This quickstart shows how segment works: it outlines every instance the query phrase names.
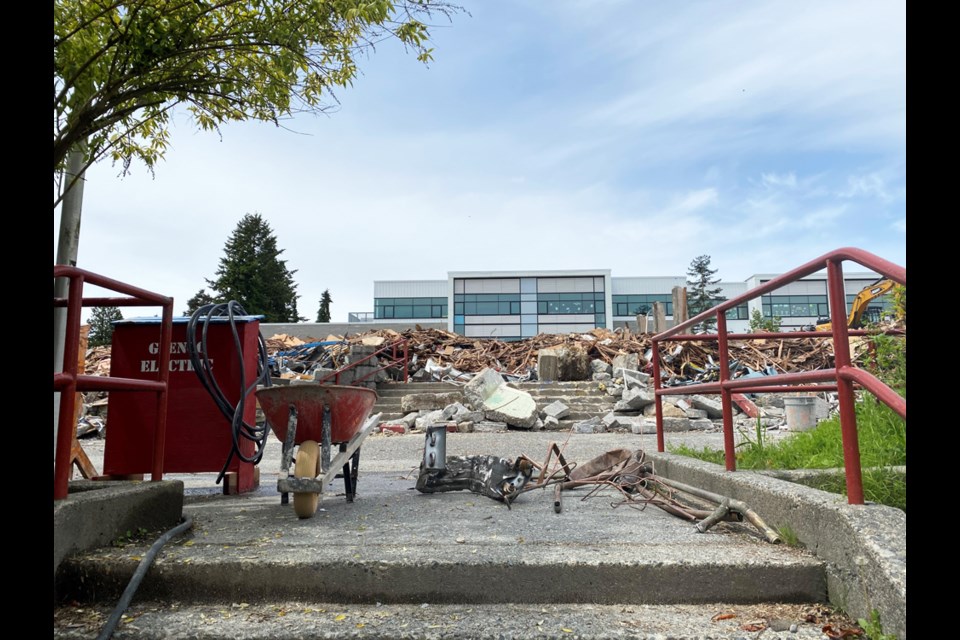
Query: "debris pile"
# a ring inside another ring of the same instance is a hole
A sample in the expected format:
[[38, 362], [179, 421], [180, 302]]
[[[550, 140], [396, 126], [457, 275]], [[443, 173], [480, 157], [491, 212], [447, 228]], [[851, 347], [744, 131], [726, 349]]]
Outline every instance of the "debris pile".
[[[344, 336], [329, 335], [324, 341], [305, 342], [282, 333], [267, 340], [268, 354], [281, 357], [288, 372], [305, 373], [313, 367], [336, 368], [352, 345], [385, 346], [402, 339], [407, 340], [410, 359], [408, 374], [415, 380], [450, 380], [464, 383], [484, 369], [493, 368], [511, 381], [536, 380], [541, 366], [539, 359], [543, 353], [569, 354], [584, 362], [600, 360], [617, 368], [617, 357], [634, 356], [638, 361], [621, 367], [652, 373], [652, 346], [650, 334], [636, 334], [625, 328], [610, 330], [598, 328], [585, 333], [547, 334], [516, 341], [471, 338], [435, 328], [424, 329], [419, 327], [401, 332], [385, 329]], [[764, 375], [829, 368], [833, 366], [833, 341], [814, 338], [791, 338], [786, 332], [783, 339], [766, 338], [730, 341], [729, 348], [732, 377], [751, 374]], [[719, 366], [716, 342], [700, 342], [666, 343], [662, 344], [661, 373], [665, 386], [706, 382], [719, 378]], [[862, 338], [851, 338], [854, 358], [864, 357], [867, 342]], [[558, 380], [589, 379], [589, 370], [579, 377], [563, 376], [564, 362], [561, 356]]]

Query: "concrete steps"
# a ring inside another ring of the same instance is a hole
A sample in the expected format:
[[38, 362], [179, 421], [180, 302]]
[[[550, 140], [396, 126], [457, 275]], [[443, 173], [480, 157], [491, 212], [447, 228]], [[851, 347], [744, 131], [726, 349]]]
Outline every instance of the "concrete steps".
[[[514, 384], [516, 388], [531, 394], [540, 409], [558, 400], [567, 405], [571, 410], [569, 415], [561, 421], [561, 427], [566, 428], [577, 422], [608, 414], [612, 409], [617, 399], [600, 388], [598, 382], [528, 382]], [[402, 418], [401, 401], [403, 396], [418, 393], [448, 393], [462, 390], [462, 386], [450, 383], [394, 383], [381, 384], [377, 389], [378, 400], [372, 412], [382, 414], [381, 420], [385, 422]]]
[[[355, 503], [328, 494], [315, 517], [298, 521], [290, 506], [281, 505], [274, 486], [264, 487], [243, 499], [244, 509], [223, 508], [229, 497], [192, 500], [184, 505], [184, 515], [194, 518], [194, 528], [166, 547], [137, 592], [137, 600], [185, 601], [196, 605], [293, 601], [375, 605], [551, 603], [662, 605], [707, 603], [818, 602], [826, 597], [825, 563], [797, 550], [763, 541], [744, 524], [727, 523], [704, 535], [688, 523], [657, 508], [611, 510], [612, 495], [580, 501], [585, 491], [571, 491], [559, 516], [552, 509], [552, 495], [537, 491], [521, 495], [510, 509], [494, 500], [463, 492], [428, 494], [410, 491], [413, 482], [393, 472], [364, 473]], [[149, 545], [148, 541], [118, 548], [108, 547], [66, 559], [61, 568], [62, 589], [81, 600], [112, 601], [118, 599]]]
[[[690, 524], [657, 508], [611, 508], [620, 495], [613, 491], [585, 499], [586, 489], [566, 491], [561, 514], [553, 512], [552, 492], [532, 491], [521, 495], [511, 507], [468, 492], [425, 494], [412, 490], [423, 437], [376, 436], [365, 443], [356, 502], [346, 503], [336, 482], [313, 518], [298, 520], [290, 505], [282, 506], [275, 488], [279, 442], [263, 457], [260, 489], [240, 496], [222, 495], [218, 487], [186, 491], [182, 515], [193, 519], [194, 527], [165, 546], [138, 589], [114, 640], [356, 638], [464, 638], [470, 640], [644, 638], [708, 638], [732, 640], [756, 635], [742, 626], [760, 619], [769, 624], [762, 637], [820, 640], [822, 623], [804, 621], [804, 613], [827, 602], [829, 564], [805, 549], [768, 544], [746, 523], [720, 523], [704, 535]], [[119, 546], [107, 545], [65, 559], [58, 582], [65, 603], [55, 607], [54, 638], [76, 640], [95, 637], [157, 534]], [[785, 489], [790, 484], [758, 475], [739, 483], [755, 492], [748, 501], [772, 526], [789, 522], [799, 503], [805, 506], [797, 522], [819, 523], [803, 533], [814, 548], [835, 540], [852, 545], [860, 531], [874, 531], [890, 514], [845, 508], [805, 487]], [[540, 453], [552, 435], [511, 432], [502, 434], [453, 434], [447, 441], [447, 455]], [[650, 448], [653, 437], [624, 434], [571, 435], [564, 448], [569, 460], [582, 462], [614, 447]], [[686, 469], [730, 483], [730, 474], [705, 463], [679, 461], [665, 455], [657, 463], [666, 475]], [[835, 523], [837, 510], [850, 511], [852, 533], [818, 538], [820, 523]], [[720, 492], [703, 478], [693, 483]]]

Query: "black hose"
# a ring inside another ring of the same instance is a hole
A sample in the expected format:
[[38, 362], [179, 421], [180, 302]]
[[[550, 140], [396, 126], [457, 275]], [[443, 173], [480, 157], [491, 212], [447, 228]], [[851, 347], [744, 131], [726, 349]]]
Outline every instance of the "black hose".
[[148, 552], [141, 560], [131, 579], [106, 624], [96, 640], [109, 640], [130, 603], [135, 593], [160, 549], [172, 538], [192, 527], [194, 521], [188, 517], [180, 524], [165, 533], [153, 544]]
[[[264, 452], [269, 432], [269, 424], [266, 420], [262, 427], [248, 424], [243, 420], [247, 398], [260, 384], [271, 386], [266, 344], [262, 334], [258, 334], [258, 361], [257, 378], [247, 387], [242, 347], [235, 317], [248, 315], [237, 301], [225, 303], [210, 304], [198, 308], [189, 319], [187, 329], [187, 350], [194, 370], [200, 381], [231, 425], [232, 445], [231, 450], [216, 480], [217, 485], [221, 482], [235, 456], [248, 463], [258, 464]], [[208, 329], [212, 319], [225, 317], [229, 323], [238, 360], [241, 364], [239, 373], [240, 387], [238, 402], [234, 405], [228, 401], [212, 372], [212, 365], [208, 359], [207, 337]], [[255, 443], [254, 455], [246, 456], [241, 450], [241, 438]], [[197, 324], [203, 317], [200, 342], [196, 339]]]

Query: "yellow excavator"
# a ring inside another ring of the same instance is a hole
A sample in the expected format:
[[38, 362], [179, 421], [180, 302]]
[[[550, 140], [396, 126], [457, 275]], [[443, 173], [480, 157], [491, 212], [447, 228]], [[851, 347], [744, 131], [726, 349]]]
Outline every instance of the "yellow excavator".
[[[847, 323], [848, 329], [861, 329], [863, 317], [867, 310], [870, 302], [890, 291], [897, 284], [889, 279], [882, 279], [866, 287], [859, 292], [853, 301]], [[832, 331], [832, 324], [828, 318], [820, 318], [815, 326], [807, 326], [806, 330], [827, 331]]]

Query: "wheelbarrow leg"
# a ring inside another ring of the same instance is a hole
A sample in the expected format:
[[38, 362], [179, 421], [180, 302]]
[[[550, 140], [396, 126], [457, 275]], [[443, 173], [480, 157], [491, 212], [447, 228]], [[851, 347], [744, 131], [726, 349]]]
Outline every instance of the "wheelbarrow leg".
[[[297, 424], [297, 411], [295, 405], [290, 404], [287, 432], [283, 445], [281, 459], [281, 475], [287, 477], [292, 460]], [[289, 505], [289, 494], [286, 492], [281, 492], [281, 505]]]
[[[353, 502], [356, 492], [358, 474], [359, 456], [360, 450], [358, 449], [343, 466], [342, 475], [344, 481], [346, 500], [351, 503]], [[340, 451], [346, 451], [346, 442], [340, 445]]]

